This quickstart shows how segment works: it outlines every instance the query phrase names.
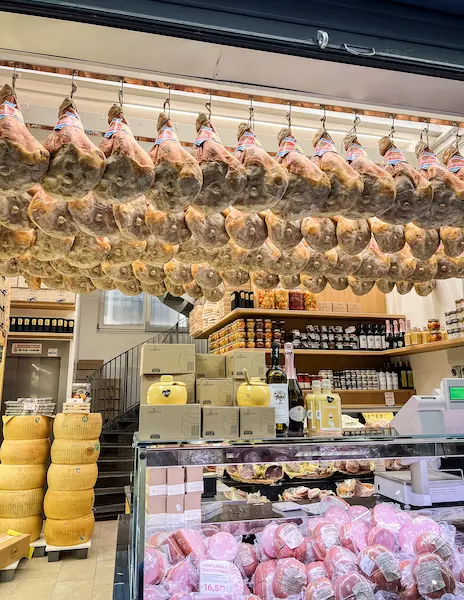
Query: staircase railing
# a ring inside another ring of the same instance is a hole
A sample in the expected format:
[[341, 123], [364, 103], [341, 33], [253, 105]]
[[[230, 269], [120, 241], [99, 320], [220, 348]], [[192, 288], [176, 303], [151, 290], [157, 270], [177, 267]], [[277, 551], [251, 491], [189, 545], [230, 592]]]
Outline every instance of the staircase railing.
[[195, 343], [197, 352], [207, 352], [207, 340], [196, 340], [187, 333], [178, 330], [188, 325], [188, 319], [184, 318], [177, 322], [175, 326], [165, 331], [161, 332], [108, 361], [104, 365], [89, 376], [88, 380], [91, 386], [92, 410], [102, 414], [104, 426], [108, 427], [113, 420], [139, 403], [140, 385], [140, 348], [147, 343]]

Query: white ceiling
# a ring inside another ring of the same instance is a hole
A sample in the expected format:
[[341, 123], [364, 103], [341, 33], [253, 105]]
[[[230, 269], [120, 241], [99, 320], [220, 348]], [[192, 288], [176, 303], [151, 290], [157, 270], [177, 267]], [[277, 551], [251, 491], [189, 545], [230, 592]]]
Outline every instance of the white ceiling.
[[[341, 105], [357, 108], [368, 108], [462, 121], [461, 82], [288, 56], [104, 27], [0, 12], [0, 59], [83, 70], [126, 77], [132, 77], [236, 91]], [[53, 126], [61, 100], [70, 90], [70, 78], [40, 73], [23, 72], [16, 85], [26, 122]], [[86, 79], [77, 82], [76, 102], [86, 129], [105, 131], [106, 113], [113, 102], [117, 101], [118, 84], [96, 82]], [[156, 119], [167, 93], [156, 89], [136, 89], [125, 86], [125, 109], [135, 136], [156, 137]], [[248, 118], [247, 102], [215, 97], [213, 92], [213, 115], [216, 128], [226, 146], [235, 146], [237, 125]], [[172, 92], [172, 117], [181, 141], [194, 141], [196, 113], [204, 108], [205, 98]], [[256, 131], [266, 150], [276, 150], [276, 135], [285, 122], [286, 106], [255, 104]], [[311, 153], [311, 140], [320, 123], [320, 112], [294, 108], [292, 112], [294, 133], [307, 153]], [[390, 120], [364, 117], [359, 127], [360, 139], [373, 159], [378, 161], [377, 139], [389, 131]], [[397, 121], [395, 125], [397, 145], [405, 150], [409, 159], [414, 162], [413, 149], [425, 124]], [[352, 121], [352, 114], [327, 113], [327, 126], [339, 146]], [[433, 143], [447, 135], [448, 127], [430, 126], [430, 138]], [[11, 71], [0, 67], [0, 84], [11, 81]], [[48, 132], [34, 130], [35, 136], [42, 140]]]

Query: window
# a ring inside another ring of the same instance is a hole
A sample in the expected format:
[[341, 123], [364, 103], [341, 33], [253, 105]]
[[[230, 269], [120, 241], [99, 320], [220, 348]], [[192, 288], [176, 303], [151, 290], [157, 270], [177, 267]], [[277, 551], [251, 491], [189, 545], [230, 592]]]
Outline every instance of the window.
[[99, 329], [123, 330], [158, 331], [165, 331], [179, 324], [179, 331], [188, 331], [188, 319], [163, 303], [156, 297], [143, 294], [136, 296], [127, 296], [117, 290], [101, 292]]

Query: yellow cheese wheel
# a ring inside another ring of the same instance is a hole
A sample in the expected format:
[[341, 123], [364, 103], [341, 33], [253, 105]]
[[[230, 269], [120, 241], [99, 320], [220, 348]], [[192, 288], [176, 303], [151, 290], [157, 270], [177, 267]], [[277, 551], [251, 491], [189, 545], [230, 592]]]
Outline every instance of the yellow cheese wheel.
[[5, 440], [32, 440], [48, 438], [50, 436], [52, 428], [52, 418], [44, 416], [29, 416], [3, 416], [3, 435]]
[[44, 527], [44, 536], [48, 545], [55, 546], [72, 546], [81, 544], [90, 540], [93, 534], [95, 522], [93, 512], [83, 517], [72, 519], [65, 519], [61, 520], [51, 519], [46, 519]]
[[41, 535], [43, 522], [42, 515], [37, 515], [33, 516], [20, 518], [0, 518], [0, 535], [8, 532], [9, 529], [23, 534], [30, 534], [31, 538], [30, 541], [33, 542], [37, 540]]
[[96, 464], [62, 465], [52, 463], [48, 469], [47, 478], [48, 486], [50, 490], [60, 491], [61, 490], [67, 491], [78, 490], [86, 490], [94, 487], [98, 476], [98, 468]]
[[47, 471], [46, 465], [12, 465], [0, 464], [0, 490], [26, 490], [43, 487], [45, 483]]
[[52, 446], [51, 453], [51, 458], [53, 463], [70, 465], [77, 464], [91, 464], [97, 462], [100, 452], [100, 444], [98, 439], [90, 440], [77, 440], [55, 439]]
[[0, 462], [7, 465], [34, 465], [45, 464], [48, 460], [50, 453], [50, 440], [48, 439], [30, 440], [4, 440], [0, 448]]
[[58, 413], [55, 419], [53, 429], [55, 439], [66, 439], [93, 440], [99, 438], [102, 430], [102, 417], [100, 413], [80, 414], [66, 414]]
[[0, 490], [0, 518], [12, 518], [27, 517], [37, 515], [41, 515], [43, 509], [44, 491], [43, 487], [30, 490], [22, 490], [10, 491]]
[[44, 505], [44, 513], [47, 518], [56, 519], [67, 519], [83, 517], [92, 511], [94, 503], [94, 489], [77, 491], [60, 491], [48, 490], [45, 496]]

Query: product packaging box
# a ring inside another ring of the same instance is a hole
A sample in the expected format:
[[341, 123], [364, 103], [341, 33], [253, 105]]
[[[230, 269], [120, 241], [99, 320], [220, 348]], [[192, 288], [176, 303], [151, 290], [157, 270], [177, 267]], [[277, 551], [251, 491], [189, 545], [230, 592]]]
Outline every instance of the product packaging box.
[[225, 355], [203, 354], [195, 354], [195, 361], [196, 375], [197, 379], [202, 378], [218, 379], [225, 378]]
[[185, 475], [183, 467], [174, 466], [167, 468], [167, 496], [176, 496], [181, 495], [185, 493]]
[[82, 359], [77, 361], [77, 370], [81, 370], [82, 371], [86, 370], [90, 370], [93, 372], [98, 369], [99, 369], [103, 366], [105, 361], [104, 360], [96, 359]]
[[196, 380], [196, 401], [200, 404], [214, 406], [234, 406], [234, 380], [230, 378], [214, 379], [205, 378]]
[[330, 302], [324, 302], [318, 301], [318, 311], [323, 312], [333, 312], [332, 303]]
[[262, 350], [235, 350], [226, 354], [226, 377], [236, 379], [245, 379], [243, 370], [246, 368], [249, 377], [258, 377], [261, 379], [265, 379], [266, 367], [265, 352]]
[[170, 526], [179, 526], [179, 523], [183, 522], [184, 518], [184, 507], [185, 495], [177, 495], [173, 496], [167, 496], [166, 506], [167, 520], [167, 524]]
[[348, 313], [356, 314], [360, 314], [361, 312], [361, 304], [359, 303], [347, 303], [347, 307]]
[[176, 441], [199, 440], [201, 429], [201, 409], [200, 405], [186, 405], [140, 405], [139, 432], [139, 439], [142, 441]]
[[167, 499], [167, 495], [146, 495], [146, 513], [150, 515], [165, 515], [166, 513]]
[[333, 302], [332, 304], [332, 308], [333, 312], [341, 313], [345, 313], [348, 312], [347, 303], [345, 302]]
[[16, 536], [5, 534], [0, 534], [0, 570], [5, 568], [20, 560], [22, 558], [28, 555], [30, 542], [30, 534], [23, 534]]
[[[175, 381], [186, 383], [187, 395], [187, 404], [195, 404], [195, 373], [189, 373], [187, 374], [179, 374], [173, 375]], [[154, 383], [160, 380], [161, 375], [141, 375], [140, 392], [140, 404], [147, 404], [147, 396], [148, 390], [152, 383]]]
[[184, 512], [186, 521], [201, 521], [201, 492], [187, 493], [184, 498]]
[[141, 351], [141, 368], [140, 375], [155, 374], [166, 374], [175, 375], [185, 373], [195, 373], [195, 346], [192, 344], [143, 344]]
[[194, 466], [190, 467], [185, 467], [185, 489], [187, 494], [194, 493], [203, 493], [204, 489], [203, 472], [203, 467]]
[[146, 488], [148, 496], [158, 496], [167, 495], [167, 472], [166, 468], [160, 467], [147, 467], [146, 472]]
[[239, 407], [210, 407], [202, 406], [202, 437], [205, 439], [233, 439], [238, 438], [239, 432]]
[[275, 409], [272, 407], [240, 407], [240, 438], [251, 439], [267, 439], [276, 437], [275, 420]]

